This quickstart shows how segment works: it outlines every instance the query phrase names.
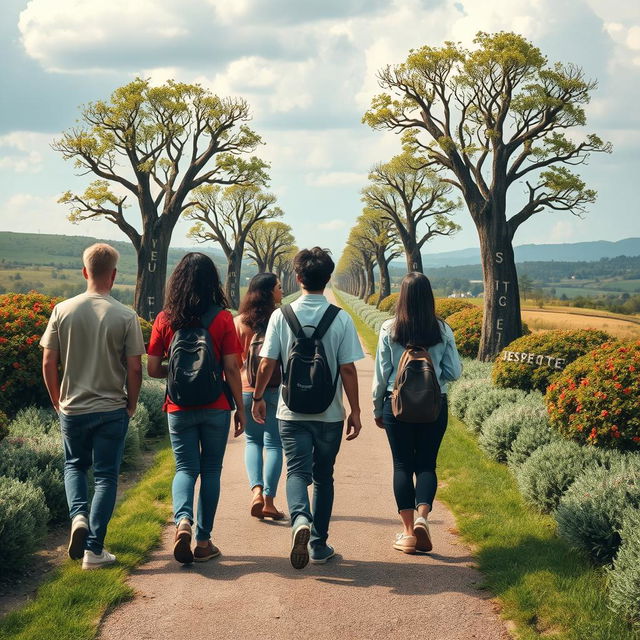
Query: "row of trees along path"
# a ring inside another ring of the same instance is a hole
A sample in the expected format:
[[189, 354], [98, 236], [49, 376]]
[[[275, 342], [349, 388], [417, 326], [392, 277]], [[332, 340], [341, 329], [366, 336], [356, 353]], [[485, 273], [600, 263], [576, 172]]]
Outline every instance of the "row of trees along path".
[[[391, 545], [399, 528], [392, 488], [392, 465], [385, 434], [373, 422], [369, 390], [373, 373], [373, 360], [369, 357], [358, 363], [364, 428], [355, 442], [343, 442], [335, 469], [335, 503], [329, 538], [339, 555], [325, 565], [310, 565], [302, 571], [293, 570], [288, 560], [290, 533], [289, 523], [260, 522], [249, 516], [250, 493], [243, 462], [244, 438], [230, 439], [223, 468], [221, 497], [213, 533], [214, 542], [221, 547], [222, 557], [207, 563], [182, 568], [172, 557], [174, 526], [169, 522], [161, 546], [129, 579], [137, 596], [108, 614], [101, 627], [102, 640], [151, 640], [176, 636], [176, 630], [184, 630], [192, 640], [264, 638], [277, 639], [402, 639], [419, 635], [440, 640], [507, 640], [509, 636], [486, 590], [482, 589], [482, 577], [473, 567], [473, 558], [454, 532], [455, 522], [447, 507], [437, 502], [432, 519], [434, 550], [431, 554], [410, 556], [394, 550]], [[275, 503], [286, 510], [284, 473]]]
[[[446, 198], [451, 190], [458, 191], [478, 231], [484, 277], [484, 317], [479, 359], [491, 360], [502, 348], [521, 335], [520, 301], [512, 240], [519, 226], [541, 211], [569, 211], [579, 216], [597, 196], [569, 166], [584, 164], [592, 152], [611, 152], [611, 145], [594, 134], [585, 135], [567, 131], [586, 125], [585, 107], [597, 82], [587, 79], [582, 69], [572, 64], [550, 64], [537, 47], [515, 33], [478, 33], [472, 50], [450, 42], [441, 47], [426, 46], [412, 51], [403, 63], [384, 67], [377, 76], [385, 93], [376, 96], [362, 121], [376, 129], [400, 133], [404, 151], [390, 161], [374, 166], [362, 195], [366, 207], [380, 212], [395, 225], [410, 270], [422, 270], [420, 248], [431, 236], [452, 234], [457, 228], [447, 216], [454, 211], [457, 203]], [[525, 194], [523, 198], [510, 194], [515, 203], [508, 204], [508, 195], [518, 185]], [[420, 222], [428, 222], [426, 231], [417, 229]]]
[[[70, 206], [70, 219], [75, 222], [92, 218], [105, 218], [119, 227], [131, 241], [137, 253], [137, 279], [134, 305], [139, 315], [151, 320], [162, 307], [167, 269], [168, 249], [175, 226], [182, 215], [195, 221], [191, 234], [200, 241], [215, 240], [227, 256], [228, 268], [226, 291], [233, 308], [239, 305], [240, 271], [245, 244], [254, 224], [283, 215], [274, 196], [265, 192], [268, 164], [252, 154], [261, 143], [261, 137], [246, 124], [250, 119], [249, 107], [243, 99], [220, 98], [200, 86], [170, 81], [160, 86], [151, 86], [149, 80], [137, 79], [113, 92], [109, 101], [97, 101], [82, 108], [78, 126], [66, 131], [52, 146], [84, 173], [97, 177], [81, 195], [67, 191], [59, 201]], [[130, 201], [135, 201], [141, 222], [133, 222], [126, 212]], [[267, 259], [276, 264], [277, 256]]]

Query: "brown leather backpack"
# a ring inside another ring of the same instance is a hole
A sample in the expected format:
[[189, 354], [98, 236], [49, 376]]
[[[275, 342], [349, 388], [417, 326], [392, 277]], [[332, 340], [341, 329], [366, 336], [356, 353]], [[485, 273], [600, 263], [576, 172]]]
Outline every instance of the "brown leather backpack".
[[[258, 369], [261, 359], [259, 355], [263, 345], [265, 337], [263, 333], [255, 333], [250, 344], [245, 364], [246, 368], [247, 381], [250, 387], [255, 387]], [[278, 363], [267, 385], [267, 388], [279, 387], [282, 380], [280, 363]]]
[[391, 395], [391, 404], [394, 417], [400, 422], [415, 423], [426, 423], [433, 422], [438, 418], [442, 405], [441, 390], [432, 360], [427, 350], [421, 347], [407, 346], [399, 362], [393, 391]]

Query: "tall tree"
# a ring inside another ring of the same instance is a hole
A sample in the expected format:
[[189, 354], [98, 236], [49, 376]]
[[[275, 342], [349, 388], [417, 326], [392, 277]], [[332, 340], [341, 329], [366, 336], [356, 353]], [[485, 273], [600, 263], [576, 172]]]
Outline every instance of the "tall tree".
[[295, 245], [291, 245], [286, 253], [283, 253], [276, 257], [274, 265], [275, 271], [281, 282], [284, 294], [289, 295], [293, 293], [297, 290], [297, 284], [293, 264], [293, 259], [300, 249]]
[[402, 254], [396, 227], [392, 220], [379, 210], [365, 208], [362, 215], [358, 219], [358, 228], [363, 241], [368, 245], [378, 267], [379, 275], [379, 293], [377, 307], [391, 292], [391, 282], [389, 272], [389, 263]]
[[[521, 36], [511, 33], [488, 34], [479, 32], [472, 51], [450, 42], [441, 47], [426, 46], [411, 52], [404, 63], [385, 67], [379, 73], [380, 86], [389, 92], [376, 97], [362, 120], [374, 128], [403, 132], [404, 147], [427, 158], [423, 166], [442, 172], [444, 180], [460, 191], [478, 231], [484, 275], [484, 320], [478, 358], [488, 361], [521, 333], [520, 305], [515, 262], [512, 243], [516, 230], [533, 215], [545, 210], [568, 211], [578, 215], [596, 198], [596, 191], [587, 188], [583, 180], [566, 166], [584, 164], [592, 152], [611, 152], [611, 146], [592, 133], [578, 140], [566, 130], [586, 124], [584, 107], [597, 83], [586, 78], [582, 69], [572, 64], [549, 64], [538, 48]], [[507, 192], [515, 183], [526, 186], [526, 197], [507, 218]]]
[[357, 259], [362, 266], [364, 277], [364, 286], [361, 287], [358, 295], [367, 302], [370, 296], [374, 295], [375, 287], [375, 276], [374, 272], [375, 256], [365, 233], [360, 225], [356, 225], [351, 230], [347, 243], [351, 247], [356, 251]]
[[[261, 142], [260, 137], [245, 124], [250, 118], [248, 104], [242, 99], [220, 98], [199, 86], [170, 81], [154, 88], [149, 81], [139, 78], [113, 92], [109, 101], [93, 102], [81, 108], [80, 124], [66, 132], [51, 145], [66, 159], [73, 160], [82, 175], [93, 174], [98, 177], [81, 195], [67, 191], [59, 200], [70, 207], [70, 219], [75, 222], [93, 218], [105, 218], [119, 227], [131, 241], [137, 253], [138, 268], [134, 306], [139, 315], [152, 320], [163, 304], [168, 250], [173, 230], [182, 213], [192, 204], [190, 197], [193, 190], [204, 185], [263, 184], [267, 178], [265, 171], [268, 165], [255, 157], [241, 157], [254, 151]], [[126, 214], [128, 197], [136, 201], [139, 212], [139, 224]]]
[[291, 232], [291, 228], [288, 224], [278, 221], [259, 222], [254, 225], [247, 236], [248, 249], [247, 254], [256, 264], [259, 272], [272, 272], [277, 258], [288, 253], [295, 240]]
[[354, 247], [347, 245], [344, 250], [340, 259], [336, 267], [336, 279], [338, 286], [350, 294], [360, 297], [365, 279], [363, 267], [359, 253]]
[[207, 185], [196, 189], [192, 196], [192, 205], [184, 212], [184, 217], [195, 222], [188, 235], [200, 242], [212, 241], [219, 244], [226, 256], [228, 265], [225, 289], [229, 301], [233, 308], [237, 309], [240, 301], [240, 275], [246, 240], [254, 225], [262, 221], [281, 216], [283, 212], [275, 206], [276, 199], [274, 195], [263, 192], [260, 187], [235, 185], [224, 188], [218, 185], [212, 186]]
[[452, 189], [451, 185], [442, 182], [434, 172], [424, 168], [425, 159], [406, 152], [385, 163], [378, 163], [369, 174], [370, 184], [363, 189], [363, 201], [368, 208], [381, 211], [394, 224], [405, 251], [408, 271], [424, 272], [421, 251], [425, 243], [435, 236], [448, 236], [459, 230], [459, 226], [449, 219], [448, 214], [452, 213], [459, 205], [445, 197]]

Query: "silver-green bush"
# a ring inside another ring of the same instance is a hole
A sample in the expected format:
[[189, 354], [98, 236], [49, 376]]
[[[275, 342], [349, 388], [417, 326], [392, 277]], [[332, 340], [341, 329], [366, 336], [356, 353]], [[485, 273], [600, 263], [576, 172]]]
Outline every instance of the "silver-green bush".
[[640, 625], [640, 510], [636, 507], [627, 507], [624, 512], [621, 533], [621, 544], [614, 560], [613, 568], [608, 571], [609, 581], [609, 596], [613, 610], [635, 625]]
[[122, 466], [125, 468], [133, 468], [139, 463], [141, 454], [141, 442], [140, 435], [136, 422], [130, 421], [126, 435], [122, 460]]
[[526, 393], [520, 390], [512, 389], [506, 389], [490, 388], [476, 396], [473, 400], [465, 413], [464, 421], [469, 429], [475, 432], [480, 432], [484, 427], [486, 422], [493, 412], [503, 405], [521, 402], [527, 397]]
[[3, 573], [22, 568], [24, 560], [36, 549], [46, 531], [46, 523], [49, 515], [42, 489], [29, 482], [22, 482], [14, 478], [0, 477], [0, 568]]
[[144, 380], [140, 392], [139, 401], [144, 404], [148, 412], [150, 423], [150, 427], [147, 435], [152, 436], [159, 436], [167, 434], [167, 421], [165, 413], [162, 411], [165, 395], [165, 384], [158, 380]]
[[483, 379], [460, 380], [451, 386], [448, 394], [449, 408], [452, 414], [459, 419], [464, 421], [466, 413], [474, 401], [477, 396], [493, 388], [490, 380]]
[[130, 418], [129, 426], [134, 425], [138, 431], [141, 446], [144, 446], [144, 440], [151, 428], [151, 423], [148, 410], [146, 406], [143, 402], [139, 402], [137, 406], [135, 414]]
[[612, 464], [605, 466], [589, 467], [580, 475], [560, 500], [555, 516], [558, 526], [558, 532], [575, 547], [584, 550], [597, 563], [610, 563], [616, 554], [621, 541], [621, 532], [625, 510], [630, 507], [640, 508], [640, 458], [636, 455], [622, 456]]
[[490, 380], [493, 367], [493, 362], [483, 362], [475, 359], [467, 358], [462, 358], [463, 369], [460, 380], [480, 379], [484, 378], [485, 379]]
[[24, 437], [37, 436], [59, 431], [59, 424], [55, 412], [33, 406], [30, 406], [19, 411], [9, 425], [9, 435], [17, 437]]
[[561, 440], [559, 434], [549, 426], [548, 419], [545, 412], [538, 420], [534, 418], [523, 424], [520, 430], [507, 453], [507, 462], [514, 472], [522, 464], [528, 459], [535, 450], [553, 441]]

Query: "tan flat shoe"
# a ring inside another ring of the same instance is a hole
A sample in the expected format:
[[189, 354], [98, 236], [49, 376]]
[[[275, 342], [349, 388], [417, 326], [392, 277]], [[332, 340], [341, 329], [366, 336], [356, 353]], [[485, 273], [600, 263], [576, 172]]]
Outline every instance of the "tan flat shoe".
[[263, 495], [259, 494], [252, 500], [250, 512], [251, 516], [255, 517], [259, 519], [263, 519], [263, 514], [264, 500]]
[[263, 517], [272, 519], [278, 521], [285, 519], [285, 514], [277, 509], [274, 511], [270, 511], [263, 508], [262, 513]]
[[400, 533], [396, 535], [396, 539], [393, 545], [393, 548], [407, 554], [415, 554], [416, 550], [416, 536], [408, 536]]

